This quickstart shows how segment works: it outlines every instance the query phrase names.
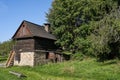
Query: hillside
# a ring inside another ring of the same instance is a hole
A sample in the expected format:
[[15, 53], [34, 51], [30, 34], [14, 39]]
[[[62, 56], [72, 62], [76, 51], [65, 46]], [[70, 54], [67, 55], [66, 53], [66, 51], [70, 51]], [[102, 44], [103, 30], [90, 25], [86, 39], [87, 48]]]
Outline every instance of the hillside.
[[88, 60], [80, 61], [70, 61], [61, 63], [53, 64], [48, 64], [40, 66], [32, 67], [34, 68], [30, 67], [18, 67], [4, 68], [0, 68], [0, 73], [3, 73], [1, 74], [0, 75], [0, 80], [21, 80], [21, 78], [19, 78], [16, 76], [9, 73], [9, 71], [14, 71], [22, 73], [28, 77], [22, 78], [22, 80], [120, 80], [120, 61], [116, 60], [107, 61], [103, 63], [97, 62], [95, 61], [97, 60], [91, 59], [86, 59]]

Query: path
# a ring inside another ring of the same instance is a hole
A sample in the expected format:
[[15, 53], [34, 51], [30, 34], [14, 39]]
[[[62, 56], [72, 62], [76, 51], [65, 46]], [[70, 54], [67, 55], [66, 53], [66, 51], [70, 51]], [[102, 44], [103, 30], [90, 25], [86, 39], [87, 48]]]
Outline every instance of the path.
[[5, 61], [4, 63], [0, 63], [0, 67], [5, 67]]

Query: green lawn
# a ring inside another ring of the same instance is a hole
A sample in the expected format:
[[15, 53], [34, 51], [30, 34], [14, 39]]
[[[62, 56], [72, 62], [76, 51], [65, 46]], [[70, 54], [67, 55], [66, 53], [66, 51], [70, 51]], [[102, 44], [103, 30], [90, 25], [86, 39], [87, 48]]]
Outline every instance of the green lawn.
[[[120, 61], [116, 60], [107, 61], [103, 63], [97, 62], [95, 61], [97, 60], [91, 59], [86, 59], [88, 60], [80, 61], [70, 61], [61, 63], [53, 64], [49, 64], [40, 66], [32, 67], [34, 68], [30, 67], [18, 67], [4, 68], [0, 68], [0, 80], [120, 80]], [[14, 71], [22, 73], [26, 75], [28, 77], [23, 78], [19, 78], [16, 76], [9, 73], [9, 71]]]

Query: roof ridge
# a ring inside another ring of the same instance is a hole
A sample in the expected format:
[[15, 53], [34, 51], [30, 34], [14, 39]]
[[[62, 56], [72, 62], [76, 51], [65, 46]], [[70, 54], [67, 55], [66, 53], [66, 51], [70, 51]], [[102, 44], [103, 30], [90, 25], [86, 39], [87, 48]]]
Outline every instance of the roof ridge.
[[35, 25], [42, 27], [41, 25], [35, 23], [25, 20], [22, 21], [25, 22]]
[[[23, 21], [20, 25], [16, 32], [12, 38], [18, 38], [16, 37], [14, 37], [24, 22], [25, 25], [26, 23], [26, 27], [28, 27], [31, 34], [30, 36], [32, 37], [36, 37], [34, 36], [39, 37], [50, 39], [55, 40], [56, 40], [56, 37], [52, 34], [51, 34], [46, 31], [45, 32], [44, 26], [39, 25], [25, 20], [23, 20]], [[17, 37], [19, 38], [19, 36]], [[24, 36], [23, 35], [23, 37], [24, 37]]]

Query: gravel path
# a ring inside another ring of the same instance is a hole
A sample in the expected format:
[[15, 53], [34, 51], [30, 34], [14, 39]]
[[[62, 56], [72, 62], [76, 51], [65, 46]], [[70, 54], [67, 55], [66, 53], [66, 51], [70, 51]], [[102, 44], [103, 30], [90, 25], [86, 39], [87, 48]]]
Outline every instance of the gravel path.
[[5, 63], [0, 63], [0, 67], [5, 67]]

